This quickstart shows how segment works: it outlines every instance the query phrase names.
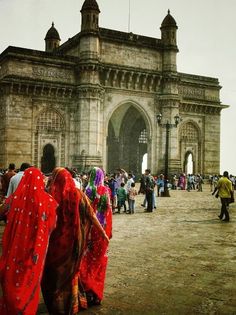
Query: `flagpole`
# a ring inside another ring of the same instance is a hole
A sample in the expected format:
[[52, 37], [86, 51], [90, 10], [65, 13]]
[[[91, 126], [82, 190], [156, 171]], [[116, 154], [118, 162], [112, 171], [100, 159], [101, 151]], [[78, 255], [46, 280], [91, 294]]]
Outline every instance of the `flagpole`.
[[131, 0], [129, 0], [129, 8], [128, 21], [128, 34], [130, 32], [130, 28], [131, 18], [130, 19], [131, 11]]

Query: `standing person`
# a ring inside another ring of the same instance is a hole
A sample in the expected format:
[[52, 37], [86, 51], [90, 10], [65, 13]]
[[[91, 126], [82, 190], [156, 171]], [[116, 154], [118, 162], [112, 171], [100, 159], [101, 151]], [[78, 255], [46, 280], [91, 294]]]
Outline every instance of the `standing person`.
[[110, 189], [111, 193], [111, 200], [112, 210], [113, 214], [115, 214], [115, 210], [117, 205], [117, 194], [116, 185], [116, 181], [114, 176], [111, 176], [108, 182], [108, 185]]
[[147, 208], [147, 212], [153, 212], [154, 204], [153, 199], [153, 195], [155, 184], [155, 182], [153, 176], [151, 175], [151, 171], [150, 169], [146, 169], [145, 172], [146, 178], [145, 176], [146, 192]]
[[9, 185], [6, 197], [8, 197], [13, 193], [14, 193], [22, 178], [24, 173], [24, 171], [30, 167], [30, 164], [28, 163], [22, 163], [20, 169], [20, 171], [10, 179]]
[[179, 186], [181, 190], [185, 190], [186, 188], [186, 175], [183, 173], [181, 174], [180, 175], [178, 183], [178, 187]]
[[196, 181], [198, 192], [202, 192], [203, 190], [203, 186], [202, 186], [204, 182], [202, 176], [199, 174], [197, 174]]
[[40, 291], [40, 283], [46, 255], [50, 234], [55, 227], [56, 221], [56, 211], [57, 203], [44, 189], [44, 181], [42, 173], [37, 169], [32, 167], [26, 170], [18, 187], [14, 193], [6, 200], [4, 207], [7, 217], [7, 224], [3, 234], [2, 245], [2, 256], [0, 260], [0, 274], [3, 296], [0, 301], [0, 315], [35, 315], [38, 307]]
[[164, 176], [163, 174], [159, 174], [161, 175], [158, 177], [156, 182], [157, 186], [157, 195], [159, 198], [160, 194], [160, 191], [163, 187], [164, 189]]
[[133, 183], [135, 182], [131, 183], [131, 186], [129, 192], [129, 209], [131, 210], [129, 210], [131, 214], [133, 214], [135, 209], [135, 199], [137, 195], [138, 194], [136, 189], [135, 187], [135, 183]]
[[125, 188], [124, 189], [125, 183], [121, 183], [121, 185], [119, 189], [118, 187], [117, 194], [117, 201], [118, 213], [120, 213], [120, 208], [124, 206], [124, 211], [125, 213], [127, 209], [126, 206], [127, 192]]
[[188, 174], [187, 177], [187, 190], [189, 193], [192, 188], [191, 174]]
[[229, 202], [231, 197], [231, 193], [233, 193], [232, 187], [232, 183], [229, 179], [229, 175], [227, 171], [226, 170], [223, 174], [223, 175], [219, 180], [217, 184], [216, 189], [218, 189], [218, 194], [221, 200], [221, 212], [219, 216], [218, 217], [223, 221], [224, 221], [228, 222], [230, 219], [228, 210]]
[[1, 177], [1, 193], [3, 199], [7, 194], [8, 188], [9, 187], [10, 179], [15, 175], [16, 175], [15, 169], [15, 165], [14, 163], [10, 163], [8, 169], [8, 171], [4, 173]]
[[[95, 304], [100, 304], [103, 297], [106, 269], [108, 261], [107, 251], [108, 249], [108, 242], [101, 237], [94, 225], [91, 227], [90, 242], [82, 259], [80, 268], [81, 280], [87, 296], [88, 302], [90, 305]], [[89, 184], [86, 189], [86, 193], [92, 202], [92, 205], [96, 212], [97, 217], [101, 225], [104, 229], [108, 237], [112, 238], [112, 210], [110, 201], [109, 188], [104, 185], [104, 173], [99, 167], [94, 167], [91, 172], [90, 177]]]
[[131, 184], [134, 183], [133, 175], [130, 173], [128, 174], [128, 178], [126, 186], [127, 196], [128, 205], [128, 209], [129, 213], [131, 211], [130, 208], [129, 196], [129, 192], [131, 188]]
[[142, 202], [141, 206], [145, 207], [146, 205], [146, 189], [145, 178], [146, 178], [145, 174], [142, 174], [140, 180], [140, 187], [138, 193], [139, 195], [140, 193], [145, 195], [144, 198], [143, 202]]
[[51, 315], [56, 315], [60, 314], [71, 315], [77, 314], [83, 308], [87, 308], [87, 300], [81, 284], [80, 273], [79, 271], [81, 259], [87, 246], [88, 238], [92, 222], [94, 224], [94, 228], [106, 245], [110, 241], [97, 218], [86, 195], [80, 190], [75, 187], [75, 184], [70, 172], [63, 168], [55, 168], [52, 174], [49, 190], [51, 194], [59, 204], [57, 211], [57, 225], [50, 238], [49, 245], [42, 282], [42, 291], [45, 303]]

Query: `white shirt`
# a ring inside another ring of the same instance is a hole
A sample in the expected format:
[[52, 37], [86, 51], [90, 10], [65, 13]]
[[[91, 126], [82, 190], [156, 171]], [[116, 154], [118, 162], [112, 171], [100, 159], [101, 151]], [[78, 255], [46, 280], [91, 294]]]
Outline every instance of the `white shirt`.
[[24, 171], [21, 171], [19, 172], [10, 179], [9, 185], [6, 197], [8, 197], [13, 193], [15, 192], [18, 186], [18, 184], [19, 184], [24, 173]]
[[128, 194], [131, 188], [131, 184], [135, 182], [134, 181], [133, 178], [129, 178], [127, 182], [127, 185], [126, 190]]

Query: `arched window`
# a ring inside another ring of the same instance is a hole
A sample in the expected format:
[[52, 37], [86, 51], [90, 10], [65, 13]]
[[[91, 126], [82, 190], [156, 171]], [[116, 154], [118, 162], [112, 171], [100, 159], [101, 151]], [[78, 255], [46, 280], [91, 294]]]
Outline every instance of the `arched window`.
[[181, 140], [183, 140], [187, 142], [194, 142], [198, 140], [198, 131], [196, 127], [191, 123], [187, 123], [182, 127], [180, 136]]
[[62, 131], [64, 128], [64, 122], [60, 115], [55, 111], [49, 110], [50, 111], [45, 111], [41, 113], [37, 121], [36, 130], [39, 131]]
[[[59, 113], [51, 109], [41, 112], [36, 122], [36, 131], [34, 135], [34, 165], [41, 166], [46, 173], [56, 162], [63, 166], [65, 163], [65, 125], [64, 121], [62, 117]], [[49, 166], [46, 162], [48, 157], [50, 157], [50, 161]]]

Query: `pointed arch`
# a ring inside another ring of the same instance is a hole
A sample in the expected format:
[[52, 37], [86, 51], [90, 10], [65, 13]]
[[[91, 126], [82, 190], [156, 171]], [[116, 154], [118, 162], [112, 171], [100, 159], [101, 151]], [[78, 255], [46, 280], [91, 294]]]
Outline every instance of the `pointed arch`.
[[34, 149], [33, 154], [34, 165], [42, 168], [42, 171], [49, 172], [49, 169], [58, 165], [65, 166], [65, 120], [59, 112], [53, 109], [48, 109], [42, 111], [37, 115], [35, 123], [34, 141], [33, 145]]
[[140, 105], [131, 101], [123, 102], [114, 107], [107, 120], [107, 168], [111, 173], [117, 168], [124, 168], [128, 171], [131, 171], [138, 175], [142, 174], [142, 166], [143, 156], [151, 150], [149, 146], [149, 139], [152, 132], [151, 121]]
[[188, 120], [181, 125], [179, 132], [180, 149], [181, 163], [183, 166], [183, 171], [186, 173], [190, 172], [190, 168], [192, 172], [192, 173], [196, 174], [197, 173], [202, 173], [202, 147], [201, 132], [199, 126], [194, 121], [190, 120]]

